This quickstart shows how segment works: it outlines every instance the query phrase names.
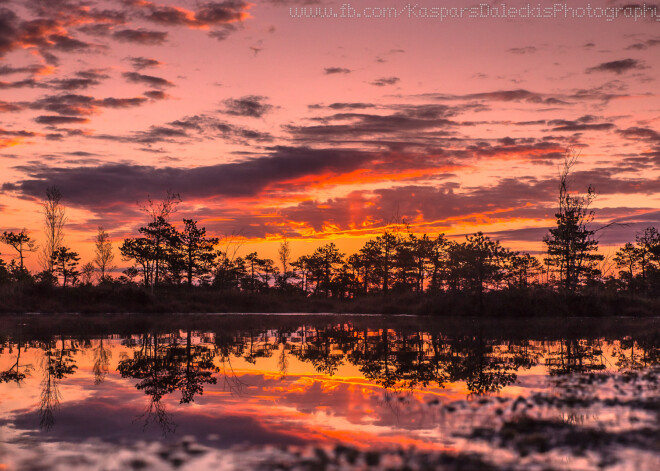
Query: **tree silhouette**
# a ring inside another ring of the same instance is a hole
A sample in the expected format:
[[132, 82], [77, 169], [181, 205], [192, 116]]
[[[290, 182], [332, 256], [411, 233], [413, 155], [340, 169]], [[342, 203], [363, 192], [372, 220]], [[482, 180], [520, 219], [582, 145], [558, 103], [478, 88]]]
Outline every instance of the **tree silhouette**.
[[153, 246], [147, 238], [143, 237], [136, 238], [125, 239], [120, 249], [122, 256], [126, 261], [133, 260], [139, 265], [142, 278], [144, 285], [147, 287], [151, 285], [153, 281], [153, 270], [155, 255]]
[[44, 229], [46, 240], [42, 247], [41, 260], [43, 271], [52, 272], [53, 268], [53, 255], [56, 250], [63, 245], [64, 239], [64, 226], [67, 220], [65, 208], [62, 203], [62, 195], [59, 189], [55, 187], [49, 187], [46, 191], [46, 197], [42, 203], [42, 207], [44, 216]]
[[320, 291], [324, 292], [326, 296], [330, 296], [332, 292], [332, 286], [331, 282], [333, 277], [343, 260], [344, 254], [340, 253], [338, 249], [334, 243], [329, 243], [317, 248], [310, 258], [309, 263], [317, 281], [315, 293]]
[[197, 228], [197, 222], [191, 219], [183, 219], [184, 227], [182, 232], [178, 234], [178, 249], [183, 261], [188, 285], [192, 286], [194, 277], [202, 282], [206, 282], [212, 270], [212, 264], [215, 258], [214, 247], [219, 242], [218, 238], [207, 237], [205, 228]]
[[112, 263], [114, 259], [114, 255], [111, 241], [108, 233], [100, 225], [98, 228], [98, 232], [95, 239], [95, 254], [93, 262], [100, 272], [99, 282], [103, 282], [106, 281], [107, 273], [112, 267]]
[[24, 261], [28, 254], [29, 253], [37, 251], [38, 247], [36, 245], [35, 241], [30, 238], [25, 228], [19, 233], [5, 231], [0, 237], [0, 242], [4, 243], [12, 247], [17, 252], [19, 260], [19, 269], [21, 273], [26, 272]]
[[559, 277], [559, 286], [568, 291], [575, 291], [582, 282], [597, 276], [600, 272], [596, 266], [597, 262], [605, 259], [602, 255], [597, 253], [598, 242], [594, 237], [594, 231], [587, 228], [588, 224], [594, 220], [594, 212], [588, 209], [595, 196], [595, 192], [590, 185], [585, 196], [571, 195], [568, 188], [568, 179], [570, 171], [577, 161], [578, 154], [570, 148], [566, 153], [563, 170], [560, 177], [559, 192], [559, 209], [555, 215], [557, 226], [549, 230], [549, 234], [544, 237], [543, 241], [547, 248], [547, 255], [546, 262], [551, 267], [555, 267]]
[[481, 232], [471, 235], [467, 235], [464, 243], [451, 243], [448, 249], [449, 257], [448, 265], [450, 282], [456, 288], [460, 287], [468, 290], [478, 296], [480, 306], [483, 306], [483, 294], [486, 289], [500, 282], [504, 276], [503, 265], [509, 254], [498, 242], [492, 240]]
[[75, 284], [80, 273], [78, 271], [78, 265], [80, 258], [78, 254], [65, 247], [60, 247], [52, 254], [52, 271], [56, 276], [60, 276], [62, 280], [62, 286], [67, 287], [67, 281], [71, 280], [71, 284]]

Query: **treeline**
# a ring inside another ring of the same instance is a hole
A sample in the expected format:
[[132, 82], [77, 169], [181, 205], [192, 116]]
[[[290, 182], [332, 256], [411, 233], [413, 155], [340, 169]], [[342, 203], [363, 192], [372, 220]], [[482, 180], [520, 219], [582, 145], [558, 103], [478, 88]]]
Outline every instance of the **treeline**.
[[[592, 289], [651, 295], [660, 294], [660, 235], [654, 227], [647, 228], [617, 252], [607, 270], [604, 256], [598, 253], [597, 229], [592, 229], [594, 214], [588, 207], [596, 195], [591, 187], [584, 196], [569, 192], [567, 185], [569, 172], [578, 157], [568, 152], [559, 184], [559, 207], [555, 216], [556, 224], [543, 239], [547, 252], [540, 257], [510, 250], [481, 232], [465, 236], [462, 241], [450, 240], [443, 234], [435, 236], [413, 234], [402, 224], [398, 230], [389, 230], [368, 241], [354, 254], [343, 254], [333, 242], [320, 246], [312, 253], [292, 259], [290, 244], [285, 240], [281, 243], [276, 260], [261, 257], [256, 251], [239, 257], [240, 239], [213, 237], [193, 219], [184, 219], [178, 227], [171, 222], [181, 198], [171, 192], [160, 202], [149, 200], [141, 206], [148, 218], [135, 237], [125, 239], [118, 247], [122, 260], [131, 265], [119, 276], [113, 276], [115, 253], [108, 233], [100, 226], [95, 239], [95, 254], [93, 260], [81, 266], [80, 255], [64, 244], [65, 211], [60, 190], [48, 188], [43, 204], [45, 243], [39, 248], [26, 230], [19, 232], [5, 231], [0, 237], [0, 241], [14, 250], [14, 257], [8, 264], [0, 259], [0, 284], [28, 284], [71, 286], [112, 285], [143, 286], [153, 292], [175, 286], [206, 287], [223, 292], [241, 292], [250, 294], [276, 292], [299, 296], [347, 300], [375, 294], [404, 293], [409, 296], [439, 293], [457, 293], [470, 295], [482, 303], [486, 292], [514, 290], [523, 291], [540, 288], [573, 294]], [[26, 268], [25, 259], [38, 250], [42, 271], [32, 274]]]

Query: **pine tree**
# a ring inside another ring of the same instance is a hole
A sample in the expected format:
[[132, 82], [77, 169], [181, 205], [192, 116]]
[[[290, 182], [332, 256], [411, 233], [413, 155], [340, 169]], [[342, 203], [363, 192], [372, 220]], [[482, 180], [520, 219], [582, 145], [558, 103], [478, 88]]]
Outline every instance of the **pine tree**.
[[560, 177], [559, 194], [559, 211], [555, 214], [557, 226], [549, 230], [549, 234], [544, 237], [543, 241], [547, 247], [547, 255], [546, 262], [550, 267], [554, 267], [558, 277], [558, 282], [560, 287], [569, 291], [575, 291], [583, 282], [600, 274], [596, 263], [603, 260], [603, 256], [597, 253], [598, 247], [598, 242], [594, 237], [594, 231], [588, 228], [588, 224], [594, 220], [594, 212], [588, 208], [595, 197], [595, 190], [590, 185], [585, 196], [570, 194], [568, 188], [568, 176], [571, 169], [577, 161], [578, 155], [573, 149], [567, 149], [563, 170]]

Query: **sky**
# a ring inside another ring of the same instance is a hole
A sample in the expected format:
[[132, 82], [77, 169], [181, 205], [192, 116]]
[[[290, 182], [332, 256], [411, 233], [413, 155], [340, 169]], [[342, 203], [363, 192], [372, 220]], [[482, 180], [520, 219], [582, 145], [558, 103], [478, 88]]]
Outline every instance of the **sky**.
[[[659, 223], [660, 107], [657, 78], [660, 62], [660, 5], [619, 2], [484, 2], [463, 0], [411, 3], [387, 0], [323, 1], [308, 0], [228, 1], [167, 0], [0, 0], [0, 230], [28, 230], [38, 242], [43, 241], [41, 205], [47, 186], [58, 186], [67, 209], [66, 243], [90, 260], [95, 229], [102, 224], [117, 245], [149, 220], [137, 204], [149, 197], [158, 201], [169, 189], [183, 198], [172, 222], [193, 217], [214, 236], [241, 235], [245, 249], [275, 258], [277, 246], [286, 237], [296, 257], [331, 239], [348, 254], [392, 224], [405, 222], [413, 232], [457, 236], [481, 230], [514, 249], [542, 251], [540, 240], [554, 222], [559, 172], [569, 145], [581, 154], [571, 174], [570, 189], [584, 193], [590, 184], [596, 189], [594, 228], [619, 223], [596, 233], [605, 252], [633, 239], [636, 231]], [[0, 253], [8, 260], [11, 248], [2, 246]], [[36, 255], [27, 264], [36, 267]]]

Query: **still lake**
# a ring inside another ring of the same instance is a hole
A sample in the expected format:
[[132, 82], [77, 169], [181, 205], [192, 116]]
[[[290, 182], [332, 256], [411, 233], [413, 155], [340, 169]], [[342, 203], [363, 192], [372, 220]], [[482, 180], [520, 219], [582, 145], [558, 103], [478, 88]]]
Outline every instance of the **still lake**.
[[442, 319], [408, 316], [290, 315], [135, 315], [99, 316], [0, 316], [0, 469], [228, 469], [423, 469], [660, 470], [660, 319]]

